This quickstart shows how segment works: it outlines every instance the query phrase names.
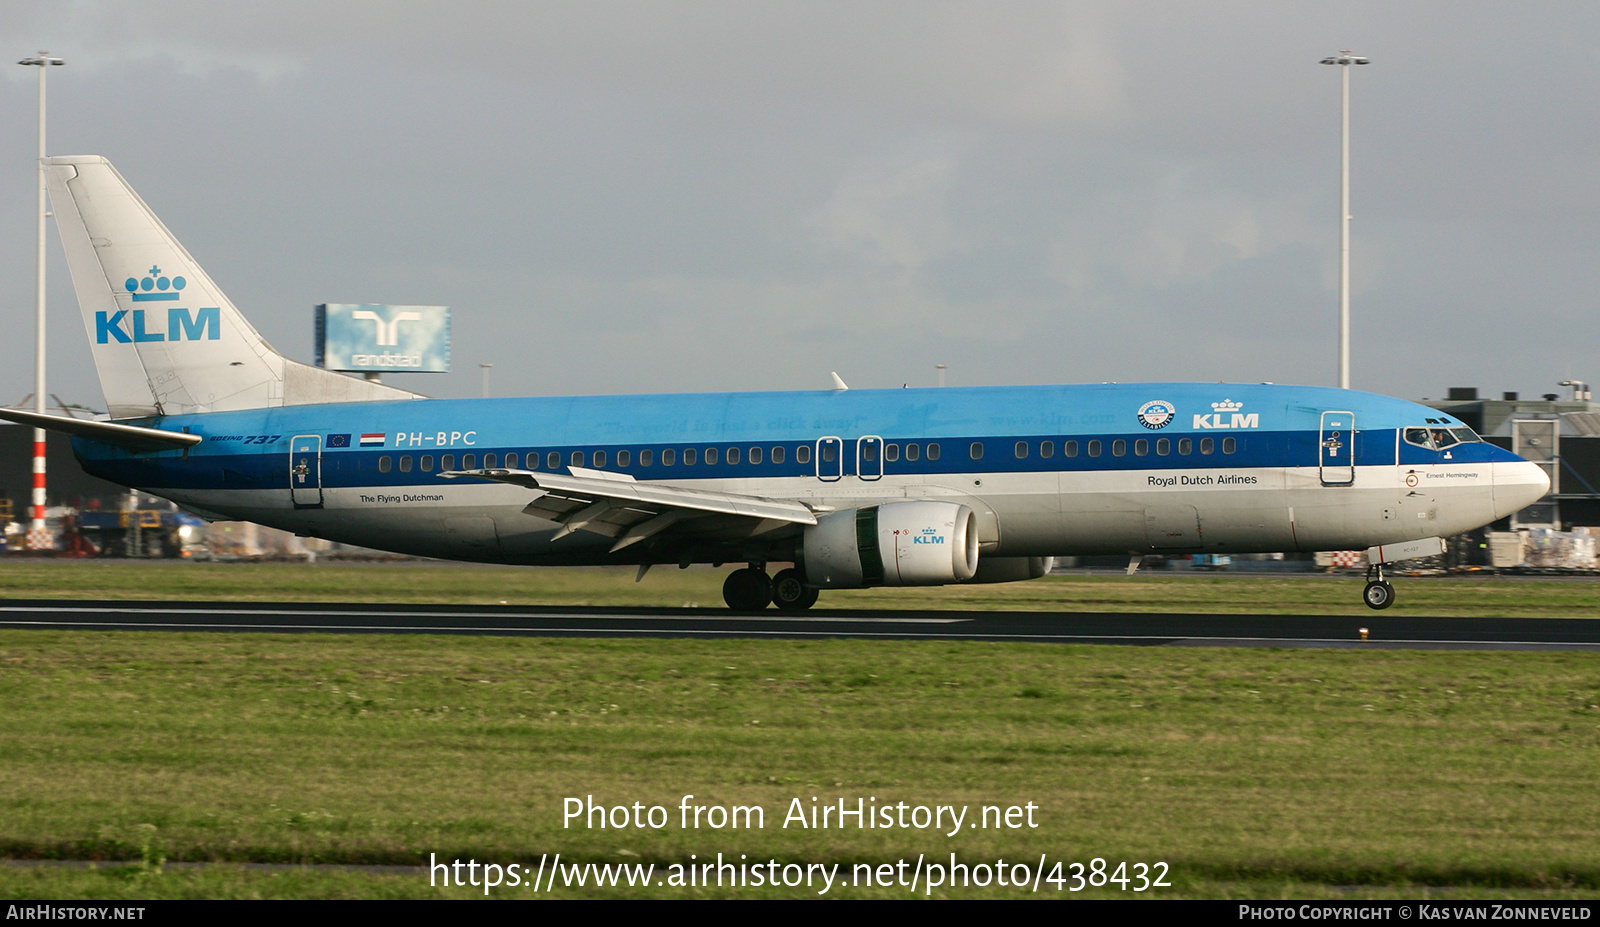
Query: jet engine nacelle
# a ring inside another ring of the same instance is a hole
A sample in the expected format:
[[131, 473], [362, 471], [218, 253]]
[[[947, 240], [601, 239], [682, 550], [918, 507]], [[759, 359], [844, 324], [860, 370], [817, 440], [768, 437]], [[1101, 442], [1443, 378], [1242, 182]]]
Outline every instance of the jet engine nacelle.
[[986, 557], [980, 560], [975, 576], [966, 582], [972, 584], [983, 584], [1021, 581], [1039, 578], [1049, 573], [1054, 567], [1054, 557]]
[[819, 517], [816, 525], [805, 528], [802, 554], [808, 584], [829, 588], [856, 588], [879, 586], [943, 585], [970, 580], [978, 570], [978, 536], [976, 515], [969, 506], [947, 502], [919, 501], [892, 503], [837, 512]]

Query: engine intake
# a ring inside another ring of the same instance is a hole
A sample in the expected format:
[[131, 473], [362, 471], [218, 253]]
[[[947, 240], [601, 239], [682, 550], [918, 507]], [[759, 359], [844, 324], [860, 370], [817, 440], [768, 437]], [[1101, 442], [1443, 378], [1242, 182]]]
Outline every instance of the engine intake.
[[978, 566], [978, 533], [975, 513], [969, 506], [947, 502], [921, 501], [891, 503], [837, 512], [819, 517], [817, 525], [805, 528], [802, 553], [808, 584], [829, 588], [859, 588], [875, 586], [941, 585], [966, 581], [976, 574]]

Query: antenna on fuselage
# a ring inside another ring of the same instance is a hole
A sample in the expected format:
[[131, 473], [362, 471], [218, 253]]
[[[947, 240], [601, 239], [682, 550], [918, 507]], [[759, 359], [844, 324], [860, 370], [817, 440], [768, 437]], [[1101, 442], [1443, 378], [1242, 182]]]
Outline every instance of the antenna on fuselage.
[[837, 372], [829, 372], [833, 382], [833, 389], [836, 391], [842, 391], [850, 389]]

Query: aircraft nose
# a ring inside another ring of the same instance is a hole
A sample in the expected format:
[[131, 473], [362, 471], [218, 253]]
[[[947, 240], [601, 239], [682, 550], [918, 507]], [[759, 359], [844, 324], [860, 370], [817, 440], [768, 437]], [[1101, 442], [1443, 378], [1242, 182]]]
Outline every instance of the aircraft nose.
[[1498, 462], [1493, 465], [1493, 507], [1496, 519], [1506, 517], [1534, 503], [1547, 494], [1550, 487], [1550, 480], [1544, 469], [1524, 459], [1510, 462]]

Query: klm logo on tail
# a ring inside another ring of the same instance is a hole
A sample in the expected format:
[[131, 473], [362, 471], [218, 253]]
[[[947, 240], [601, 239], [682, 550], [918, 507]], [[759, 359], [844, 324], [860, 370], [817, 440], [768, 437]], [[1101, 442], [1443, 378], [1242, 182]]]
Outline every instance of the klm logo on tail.
[[[166, 310], [165, 331], [152, 330], [145, 309], [119, 310], [114, 313], [96, 312], [96, 344], [213, 340], [220, 340], [220, 307], [208, 307], [191, 310], [179, 307], [171, 307]], [[176, 301], [187, 284], [184, 277], [163, 277], [158, 266], [152, 266], [149, 273], [140, 280], [130, 276], [123, 284], [135, 302]], [[148, 310], [156, 315], [161, 310]]]
[[[206, 307], [192, 311], [178, 306], [167, 309], [166, 332], [149, 330], [146, 309], [122, 310], [109, 314], [103, 311], [96, 312], [96, 340], [97, 344], [176, 341], [220, 340], [220, 307]], [[131, 330], [126, 327], [131, 321]]]

